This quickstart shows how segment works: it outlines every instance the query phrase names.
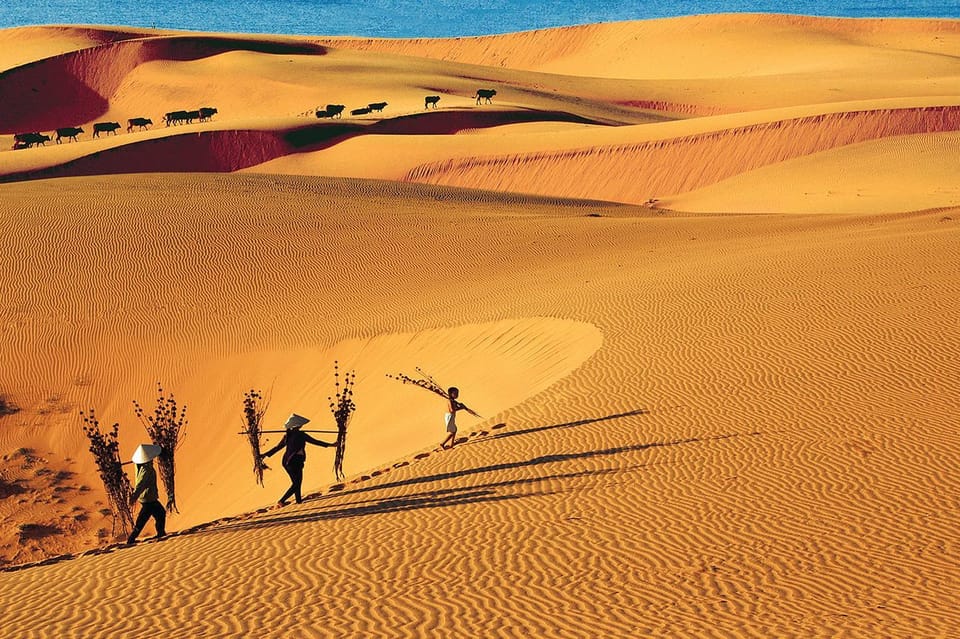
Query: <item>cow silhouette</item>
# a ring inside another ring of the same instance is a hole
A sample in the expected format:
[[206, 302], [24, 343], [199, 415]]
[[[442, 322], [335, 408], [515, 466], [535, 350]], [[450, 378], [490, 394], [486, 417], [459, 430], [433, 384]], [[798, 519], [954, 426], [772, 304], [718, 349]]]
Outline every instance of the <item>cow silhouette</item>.
[[145, 130], [149, 126], [153, 124], [151, 119], [139, 117], [137, 118], [128, 119], [128, 123], [127, 130], [128, 133], [132, 131], [134, 127], [139, 127], [140, 130]]
[[211, 107], [201, 107], [199, 110], [199, 121], [209, 121], [214, 114], [218, 113], [217, 108]]
[[108, 134], [112, 132], [116, 136], [118, 131], [122, 126], [117, 122], [101, 122], [99, 123], [95, 123], [93, 129], [93, 137], [97, 138], [102, 131]]
[[388, 102], [379, 102], [377, 103], [372, 103], [368, 104], [367, 108], [371, 111], [382, 112], [385, 107], [387, 106]]
[[77, 136], [84, 131], [82, 127], [65, 127], [56, 129], [56, 143], [61, 144], [61, 138], [67, 138], [75, 142], [78, 142]]
[[428, 109], [432, 105], [435, 110], [440, 99], [440, 96], [433, 95], [435, 96], [425, 96], [425, 109]]
[[354, 116], [369, 114], [371, 111], [370, 107], [364, 107], [351, 110], [351, 115]]
[[476, 103], [477, 105], [481, 104], [481, 99], [485, 99], [485, 103], [490, 104], [493, 96], [497, 94], [497, 91], [492, 89], [478, 89], [476, 95]]
[[13, 149], [17, 149], [28, 148], [34, 145], [46, 145], [44, 144], [52, 138], [48, 135], [45, 135], [38, 132], [15, 133]]
[[339, 104], [327, 104], [323, 110], [318, 105], [316, 112], [316, 118], [324, 118], [328, 117], [333, 118], [342, 118], [342, 113], [345, 109], [345, 105]]
[[166, 126], [176, 125], [182, 123], [189, 122], [189, 113], [186, 111], [180, 110], [178, 111], [169, 112], [164, 115], [164, 119]]

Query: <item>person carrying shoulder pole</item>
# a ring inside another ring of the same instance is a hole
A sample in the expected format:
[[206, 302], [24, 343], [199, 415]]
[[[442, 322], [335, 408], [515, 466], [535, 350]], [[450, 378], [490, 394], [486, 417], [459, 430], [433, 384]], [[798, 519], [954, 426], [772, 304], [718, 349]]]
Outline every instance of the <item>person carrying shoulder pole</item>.
[[133, 529], [128, 537], [127, 544], [133, 544], [147, 522], [152, 516], [155, 520], [156, 536], [157, 541], [166, 535], [165, 528], [166, 511], [160, 502], [157, 484], [157, 475], [152, 461], [162, 452], [162, 447], [151, 444], [141, 444], [132, 455], [132, 462], [137, 466], [134, 490], [130, 498], [131, 507], [139, 500], [141, 508]]
[[291, 481], [291, 485], [278, 502], [278, 506], [285, 506], [292, 495], [298, 505], [302, 500], [301, 491], [306, 454], [306, 443], [326, 447], [332, 447], [337, 444], [322, 441], [315, 439], [299, 429], [311, 420], [293, 413], [284, 425], [286, 431], [280, 442], [273, 448], [261, 454], [261, 459], [270, 457], [282, 448], [286, 448], [281, 462]]

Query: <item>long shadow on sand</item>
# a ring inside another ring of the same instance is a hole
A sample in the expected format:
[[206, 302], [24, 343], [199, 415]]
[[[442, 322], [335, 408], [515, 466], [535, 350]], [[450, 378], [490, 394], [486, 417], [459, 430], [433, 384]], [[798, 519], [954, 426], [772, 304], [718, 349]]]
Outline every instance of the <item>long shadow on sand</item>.
[[[502, 501], [549, 494], [553, 491], [542, 491], [531, 493], [503, 492], [520, 486], [555, 480], [602, 475], [624, 471], [623, 467], [618, 468], [561, 473], [474, 485], [468, 487], [439, 489], [391, 498], [362, 500], [335, 506], [328, 506], [318, 503], [316, 509], [289, 515], [271, 516], [222, 525], [197, 532], [215, 533], [264, 528], [291, 524], [358, 517], [395, 512], [454, 506], [473, 503]], [[368, 487], [336, 495], [352, 494], [477, 475], [599, 457], [620, 455], [626, 453], [734, 438], [736, 433], [708, 437], [648, 443], [569, 453], [541, 456], [526, 460], [486, 466], [446, 473], [442, 473]], [[323, 498], [308, 501], [320, 502]], [[642, 467], [632, 465], [631, 469]]]
[[570, 428], [590, 424], [633, 416], [641, 415], [645, 415], [650, 412], [645, 409], [638, 409], [630, 411], [594, 418], [590, 418], [557, 424], [541, 426], [537, 426], [525, 429], [511, 431], [491, 436], [475, 442], [467, 442], [471, 444], [475, 444], [485, 441], [512, 437], [524, 435], [551, 430]]

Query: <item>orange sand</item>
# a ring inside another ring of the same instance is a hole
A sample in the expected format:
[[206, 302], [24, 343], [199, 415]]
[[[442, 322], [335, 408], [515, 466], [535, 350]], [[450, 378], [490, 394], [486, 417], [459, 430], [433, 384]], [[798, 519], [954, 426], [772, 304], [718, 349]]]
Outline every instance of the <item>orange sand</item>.
[[[960, 21], [844, 20], [742, 15], [598, 25], [480, 38], [399, 41], [233, 36], [69, 26], [0, 30], [0, 92], [23, 97], [0, 102], [0, 269], [0, 397], [21, 410], [0, 417], [0, 558], [16, 570], [0, 573], [0, 637], [235, 636], [949, 636], [957, 626], [960, 450], [954, 417], [960, 408], [960, 339], [955, 320], [960, 291]], [[106, 426], [118, 420], [125, 455], [146, 439], [130, 400], [150, 404], [158, 380], [188, 407], [187, 437], [177, 453], [178, 504], [167, 542], [117, 547], [77, 412], [94, 407]], [[329, 450], [309, 448], [303, 505], [267, 510], [288, 484], [275, 456], [264, 487], [255, 485], [241, 421], [241, 395], [251, 387], [270, 392], [269, 427], [296, 410], [329, 429], [334, 360], [359, 374], [342, 486], [335, 483]], [[461, 417], [460, 446], [441, 453], [443, 400], [385, 377], [420, 366], [462, 393], [483, 418]], [[12, 151], [14, 133], [83, 125], [80, 142]], [[220, 110], [211, 121], [165, 128], [162, 113], [204, 106]], [[331, 102], [348, 106], [342, 120], [316, 119], [312, 110]], [[91, 139], [93, 122], [121, 121], [121, 134]], [[126, 133], [126, 119], [143, 116], [154, 120], [151, 130]], [[350, 117], [349, 109], [387, 100], [385, 112]], [[493, 104], [475, 105], [476, 88], [497, 88]], [[423, 96], [441, 94], [440, 109], [424, 112]]]

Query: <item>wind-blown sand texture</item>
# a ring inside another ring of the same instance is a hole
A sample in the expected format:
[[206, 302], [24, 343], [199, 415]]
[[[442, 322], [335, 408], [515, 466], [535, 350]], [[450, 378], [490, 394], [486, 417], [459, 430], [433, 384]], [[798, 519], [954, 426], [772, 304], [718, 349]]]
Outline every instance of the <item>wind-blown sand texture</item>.
[[[95, 27], [36, 27], [0, 31], [0, 223], [0, 455], [0, 637], [237, 636], [279, 637], [950, 636], [960, 624], [960, 479], [956, 416], [960, 409], [960, 22], [739, 15], [636, 22], [450, 40], [254, 37]], [[146, 438], [130, 402], [152, 405], [158, 380], [188, 408], [186, 439], [177, 453], [177, 502], [168, 541], [119, 546], [82, 432], [79, 411], [94, 408], [106, 427], [117, 420], [126, 455]], [[254, 387], [268, 394], [267, 428], [279, 428], [291, 411], [311, 417], [310, 428], [332, 429], [333, 361], [358, 373], [342, 484], [334, 481], [330, 449], [308, 448], [304, 504], [268, 510], [288, 485], [277, 456], [258, 487], [242, 429], [242, 393]], [[385, 376], [419, 367], [452, 385], [483, 418], [460, 417], [459, 446], [442, 452], [444, 401]], [[82, 125], [80, 141], [14, 150], [14, 134]], [[211, 121], [166, 127], [164, 112], [217, 107]], [[121, 122], [120, 134], [91, 138], [94, 122]], [[344, 118], [316, 119], [314, 109], [344, 103]], [[351, 117], [350, 109], [386, 100], [385, 110]], [[150, 130], [125, 132], [132, 117], [150, 117]], [[475, 104], [477, 88], [497, 89], [492, 104]], [[425, 95], [441, 95], [439, 109], [424, 111]]]

